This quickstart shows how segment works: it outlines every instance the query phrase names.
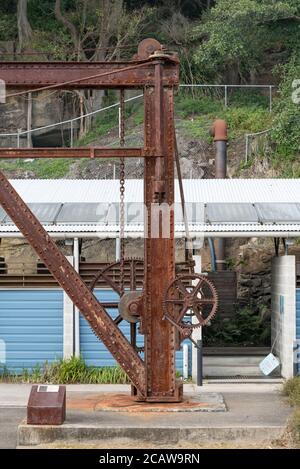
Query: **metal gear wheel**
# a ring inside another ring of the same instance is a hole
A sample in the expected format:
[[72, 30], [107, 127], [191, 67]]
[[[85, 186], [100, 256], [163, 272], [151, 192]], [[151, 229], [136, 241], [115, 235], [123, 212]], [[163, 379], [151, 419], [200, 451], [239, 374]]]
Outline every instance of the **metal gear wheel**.
[[218, 304], [218, 296], [217, 291], [212, 282], [202, 275], [193, 274], [179, 276], [170, 284], [166, 290], [163, 303], [164, 318], [173, 324], [180, 332], [183, 337], [189, 337], [194, 329], [206, 325], [216, 315]]

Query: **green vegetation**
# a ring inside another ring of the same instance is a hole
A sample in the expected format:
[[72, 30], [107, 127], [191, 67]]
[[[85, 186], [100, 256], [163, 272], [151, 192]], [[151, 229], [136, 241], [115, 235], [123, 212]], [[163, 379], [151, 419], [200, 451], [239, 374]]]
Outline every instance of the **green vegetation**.
[[237, 311], [233, 317], [229, 319], [223, 319], [218, 316], [213, 320], [211, 326], [205, 328], [204, 335], [204, 346], [228, 346], [233, 344], [243, 346], [265, 346], [270, 344], [270, 337], [271, 331], [269, 319], [264, 318], [267, 308], [262, 308], [259, 314], [255, 312], [255, 308], [248, 306]]
[[[0, 363], [0, 382], [21, 383], [28, 383], [65, 384], [127, 384], [130, 382], [126, 374], [120, 366], [95, 367], [86, 365], [82, 357], [72, 357], [68, 359], [57, 360], [50, 364], [46, 361], [42, 366], [38, 365], [31, 370], [25, 369], [19, 374], [9, 372], [6, 367]], [[178, 370], [175, 377], [180, 378], [181, 374]]]
[[[210, 141], [207, 132], [214, 118], [224, 118], [228, 121], [232, 140], [245, 134], [273, 128], [271, 136], [271, 150], [268, 160], [276, 171], [283, 177], [299, 177], [299, 130], [300, 104], [291, 100], [293, 90], [297, 95], [295, 81], [300, 79], [299, 51], [300, 47], [300, 0], [222, 0], [208, 1], [161, 0], [157, 2], [150, 0], [137, 1], [131, 0], [42, 0], [2, 0], [0, 7], [0, 41], [13, 41], [7, 45], [7, 50], [26, 52], [39, 51], [42, 59], [79, 60], [93, 61], [131, 58], [136, 51], [136, 45], [146, 37], [154, 37], [178, 53], [181, 65], [181, 82], [188, 83], [240, 84], [279, 83], [279, 94], [274, 97], [274, 114], [268, 113], [268, 89], [265, 94], [249, 89], [228, 89], [229, 108], [224, 109], [224, 91], [220, 89], [208, 90], [180, 91], [176, 99], [176, 115], [183, 130], [189, 136]], [[114, 109], [97, 116], [93, 121], [92, 129], [87, 125], [86, 134], [77, 144], [86, 146], [111, 132], [117, 134], [118, 110]], [[103, 100], [97, 91], [89, 92], [85, 90], [73, 95], [69, 94], [63, 99], [71, 101], [77, 115], [83, 110], [88, 112], [117, 101], [117, 96], [111, 92]], [[57, 163], [23, 164], [15, 161], [15, 169], [34, 171], [38, 177], [62, 177], [69, 164], [61, 161]], [[137, 101], [127, 104], [128, 129], [143, 123], [143, 107]], [[36, 60], [30, 55], [23, 55], [22, 60]]]
[[289, 399], [290, 403], [295, 409], [294, 415], [291, 423], [293, 434], [297, 443], [300, 443], [300, 376], [287, 380], [284, 386], [284, 393]]
[[223, 79], [226, 77], [243, 81], [253, 80], [259, 73], [266, 59], [266, 55], [279, 50], [283, 52], [283, 56], [287, 57], [290, 51], [299, 49], [300, 41], [300, 34], [298, 25], [300, 5], [298, 0], [284, 0], [280, 1], [266, 0], [238, 0], [233, 2], [229, 0], [219, 0], [214, 7], [203, 14], [202, 20], [197, 23], [194, 29], [194, 39], [201, 44], [195, 47], [194, 60], [201, 71], [202, 79], [207, 80]]
[[275, 113], [272, 135], [274, 142], [276, 142], [276, 154], [277, 160], [287, 159], [290, 163], [299, 159], [300, 153], [299, 125], [300, 119], [300, 95], [299, 91], [300, 85], [300, 60], [295, 55], [288, 64], [277, 68], [277, 72], [283, 77], [279, 90], [279, 97], [275, 103]]
[[0, 169], [5, 171], [14, 172], [20, 172], [21, 175], [27, 172], [33, 172], [37, 178], [61, 178], [68, 172], [69, 168], [74, 161], [69, 159], [47, 159], [49, 160], [38, 159], [31, 162], [26, 162], [20, 159], [21, 160], [13, 160], [9, 161], [3, 160], [0, 161]]
[[245, 97], [241, 98], [241, 102], [238, 101], [238, 95], [236, 95], [233, 104], [226, 108], [222, 101], [213, 99], [208, 97], [197, 98], [187, 97], [178, 97], [175, 104], [176, 116], [186, 120], [180, 124], [190, 137], [205, 139], [204, 140], [210, 142], [209, 129], [215, 119], [219, 118], [227, 120], [229, 130], [229, 138], [234, 139], [249, 133], [255, 133], [266, 129], [272, 125], [272, 116], [259, 95], [256, 103], [254, 97], [250, 98], [250, 104]]
[[37, 366], [31, 371], [24, 369], [22, 374], [11, 374], [4, 367], [1, 372], [1, 366], [0, 369], [0, 382], [40, 383], [65, 384], [73, 384], [77, 383], [86, 384], [125, 384], [129, 382], [125, 373], [119, 366], [95, 368], [95, 367], [87, 366], [81, 357], [79, 358], [73, 357], [67, 360], [59, 360], [49, 364], [47, 362], [42, 366]]

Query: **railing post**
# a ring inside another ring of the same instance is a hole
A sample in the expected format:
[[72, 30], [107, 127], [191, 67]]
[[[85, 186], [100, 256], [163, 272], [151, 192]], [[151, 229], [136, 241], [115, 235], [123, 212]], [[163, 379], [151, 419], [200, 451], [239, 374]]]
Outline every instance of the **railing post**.
[[71, 120], [71, 126], [70, 130], [71, 134], [70, 139], [70, 147], [73, 148], [74, 142], [73, 127], [73, 120]]
[[272, 112], [272, 86], [270, 86], [269, 89], [269, 110], [271, 114]]
[[20, 148], [20, 135], [21, 129], [17, 129], [17, 148]]
[[245, 136], [245, 161], [247, 164], [248, 160], [248, 146], [249, 136], [247, 133]]
[[225, 108], [229, 107], [228, 106], [228, 85], [225, 85], [224, 89], [225, 95], [224, 97], [225, 101]]
[[31, 132], [32, 128], [32, 93], [30, 92], [28, 93], [27, 112], [27, 146], [28, 148], [32, 147], [32, 136]]

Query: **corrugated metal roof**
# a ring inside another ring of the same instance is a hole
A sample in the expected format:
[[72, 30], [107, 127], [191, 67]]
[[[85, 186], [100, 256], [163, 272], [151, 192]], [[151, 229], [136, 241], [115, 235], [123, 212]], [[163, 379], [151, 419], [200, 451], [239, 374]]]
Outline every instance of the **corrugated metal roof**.
[[97, 223], [105, 223], [106, 221], [109, 207], [109, 203], [64, 203], [56, 219], [57, 223]]
[[266, 204], [268, 203], [259, 203], [255, 205], [259, 218], [262, 223], [280, 222], [297, 223], [300, 219], [300, 204], [292, 203], [289, 204], [285, 203], [278, 203], [276, 204], [272, 203]]
[[[199, 179], [185, 179], [183, 183], [186, 202], [219, 203], [277, 203], [281, 202], [290, 203], [298, 203], [300, 199], [300, 179]], [[119, 202], [119, 180], [70, 180], [66, 179], [60, 180], [27, 180], [11, 180], [12, 184], [22, 197], [29, 203], [92, 203]], [[143, 180], [139, 179], [126, 179], [125, 202], [143, 202]], [[178, 182], [176, 179], [175, 184], [175, 201], [180, 201]]]
[[[300, 179], [268, 179], [250, 180], [232, 179], [230, 180], [184, 180], [185, 199], [190, 231], [195, 235], [214, 233], [261, 233], [270, 236], [275, 233], [300, 233]], [[119, 231], [119, 182], [115, 180], [11, 180], [12, 183], [21, 196], [29, 205], [50, 233], [88, 233], [116, 235]], [[129, 234], [143, 233], [143, 180], [126, 180], [126, 198], [125, 215], [126, 223], [125, 232]], [[175, 229], [178, 234], [184, 233], [178, 183], [176, 180]], [[18, 233], [18, 229], [12, 224], [4, 224], [10, 221], [3, 210], [0, 213], [0, 232], [2, 236]]]
[[259, 218], [257, 212], [253, 204], [239, 203], [208, 203], [206, 206], [206, 221], [209, 223], [221, 223], [219, 222], [228, 223], [259, 223]]

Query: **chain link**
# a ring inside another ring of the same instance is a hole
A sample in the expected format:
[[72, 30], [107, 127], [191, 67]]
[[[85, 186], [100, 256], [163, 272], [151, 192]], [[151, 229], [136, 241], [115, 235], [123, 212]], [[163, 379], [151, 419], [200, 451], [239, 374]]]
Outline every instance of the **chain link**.
[[[125, 247], [125, 241], [124, 237], [125, 225], [125, 205], [124, 201], [125, 197], [125, 160], [123, 156], [120, 159], [120, 284], [121, 296], [124, 292], [124, 276]], [[120, 92], [120, 109], [119, 120], [120, 130], [119, 128], [120, 136], [120, 147], [125, 147], [125, 91], [123, 88]]]

